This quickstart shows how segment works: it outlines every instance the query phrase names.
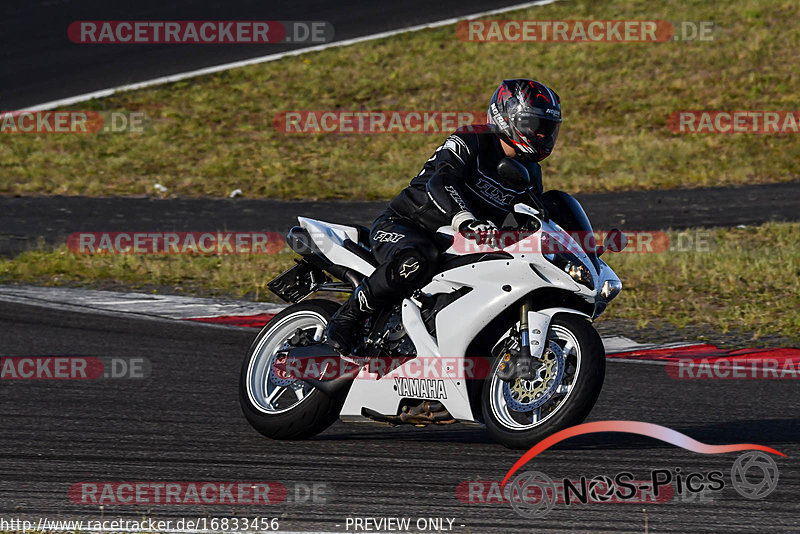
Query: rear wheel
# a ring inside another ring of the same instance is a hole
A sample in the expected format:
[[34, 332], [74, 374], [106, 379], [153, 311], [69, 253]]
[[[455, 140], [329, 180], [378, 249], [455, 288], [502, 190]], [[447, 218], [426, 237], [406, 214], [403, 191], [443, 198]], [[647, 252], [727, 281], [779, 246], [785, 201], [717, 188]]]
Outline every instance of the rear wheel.
[[248, 421], [258, 432], [272, 439], [304, 439], [323, 431], [337, 419], [347, 390], [333, 398], [300, 380], [288, 378], [273, 367], [278, 353], [289, 348], [289, 340], [300, 330], [306, 333], [305, 337], [321, 342], [328, 320], [339, 307], [337, 303], [322, 299], [313, 299], [290, 306], [270, 320], [255, 339], [243, 363], [240, 376], [240, 403], [244, 414]]
[[572, 314], [559, 314], [551, 321], [546, 340], [546, 347], [541, 363], [532, 380], [517, 379], [512, 383], [502, 381], [497, 375], [498, 366], [505, 350], [519, 344], [511, 338], [514, 329], [509, 329], [495, 346], [495, 355], [489, 377], [483, 387], [481, 395], [482, 412], [487, 428], [495, 440], [510, 448], [528, 448], [545, 437], [565, 428], [581, 423], [589, 414], [598, 397], [603, 384], [605, 369], [605, 352], [600, 337], [590, 323], [583, 318]]

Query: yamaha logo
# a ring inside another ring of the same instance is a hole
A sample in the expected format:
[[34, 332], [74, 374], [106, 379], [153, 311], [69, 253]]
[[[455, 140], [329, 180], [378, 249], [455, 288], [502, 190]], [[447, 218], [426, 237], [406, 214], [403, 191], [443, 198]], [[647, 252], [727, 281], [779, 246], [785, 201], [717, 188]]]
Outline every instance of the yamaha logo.
[[395, 378], [395, 389], [400, 397], [406, 397], [430, 399], [445, 399], [447, 398], [444, 380], [437, 379]]

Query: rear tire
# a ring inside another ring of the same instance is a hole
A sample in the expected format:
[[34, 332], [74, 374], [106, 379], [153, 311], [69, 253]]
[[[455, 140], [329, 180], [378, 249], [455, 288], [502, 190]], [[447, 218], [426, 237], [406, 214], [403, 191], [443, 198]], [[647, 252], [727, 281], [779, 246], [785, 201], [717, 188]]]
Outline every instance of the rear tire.
[[[311, 299], [288, 307], [271, 319], [254, 340], [243, 363], [240, 375], [239, 400], [244, 416], [255, 430], [269, 438], [279, 440], [298, 440], [310, 437], [323, 431], [336, 421], [349, 388], [332, 397], [300, 381], [292, 380], [281, 393], [269, 373], [275, 353], [288, 339], [297, 328], [319, 331], [320, 326], [323, 330], [329, 319], [339, 307], [338, 303], [322, 299]], [[292, 402], [291, 395], [296, 397], [295, 403], [281, 407], [276, 404], [287, 396], [287, 403]], [[268, 400], [270, 392], [276, 392], [275, 407]], [[299, 388], [303, 398], [297, 392]]]
[[[498, 355], [492, 363], [491, 373], [484, 384], [481, 394], [481, 408], [484, 421], [489, 432], [495, 440], [509, 448], [528, 448], [551, 434], [583, 422], [595, 404], [603, 385], [605, 370], [605, 352], [600, 336], [591, 324], [582, 317], [573, 314], [563, 313], [554, 317], [548, 331], [548, 342], [554, 334], [554, 329], [561, 332], [562, 337], [570, 337], [563, 332], [569, 331], [579, 347], [580, 364], [571, 389], [562, 402], [549, 414], [540, 413], [541, 420], [537, 423], [531, 422], [533, 426], [513, 428], [513, 420], [498, 416], [498, 399], [495, 388], [501, 387], [500, 379], [495, 376], [502, 355]], [[506, 406], [506, 414], [516, 415]], [[544, 403], [542, 410], [548, 407], [548, 403]], [[566, 382], [566, 376], [562, 382]]]

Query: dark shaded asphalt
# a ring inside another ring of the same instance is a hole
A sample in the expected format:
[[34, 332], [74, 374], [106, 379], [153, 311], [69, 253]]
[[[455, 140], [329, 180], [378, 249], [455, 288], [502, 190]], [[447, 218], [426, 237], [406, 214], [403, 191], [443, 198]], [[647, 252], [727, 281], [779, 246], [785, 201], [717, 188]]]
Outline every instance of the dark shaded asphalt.
[[334, 26], [334, 42], [516, 4], [520, 0], [449, 0], [434, 2], [415, 0], [400, 2], [371, 2], [367, 0], [351, 0], [345, 3], [320, 0], [304, 0], [289, 2], [255, 0], [197, 1], [123, 0], [111, 2], [103, 0], [75, 0], [60, 2], [33, 0], [3, 3], [0, 9], [0, 34], [3, 38], [0, 50], [0, 68], [4, 81], [0, 86], [0, 110], [27, 109], [38, 104], [90, 92], [260, 56], [301, 48], [310, 45], [282, 44], [213, 44], [195, 45], [75, 44], [68, 39], [67, 28], [74, 21], [90, 20], [97, 21], [119, 20], [152, 21], [175, 20], [241, 20], [328, 21]]
[[[316, 439], [302, 442], [272, 442], [255, 433], [240, 414], [237, 398], [238, 368], [254, 332], [197, 325], [84, 315], [0, 303], [1, 355], [67, 355], [145, 357], [152, 363], [152, 376], [142, 380], [68, 381], [0, 381], [0, 459], [0, 517], [100, 519], [101, 510], [69, 501], [68, 488], [77, 481], [279, 481], [290, 490], [288, 502], [267, 506], [104, 506], [103, 518], [194, 518], [206, 516], [279, 517], [282, 529], [343, 531], [345, 517], [454, 517], [455, 532], [643, 532], [646, 520], [650, 532], [797, 532], [800, 484], [800, 420], [796, 403], [797, 384], [789, 381], [673, 381], [659, 365], [609, 363], [606, 384], [590, 420], [631, 419], [666, 425], [707, 443], [720, 444], [745, 442], [765, 444], [789, 455], [776, 460], [780, 470], [779, 487], [764, 500], [748, 501], [728, 486], [718, 494], [694, 500], [680, 496], [664, 504], [629, 504], [557, 505], [543, 520], [523, 520], [506, 504], [464, 504], [456, 498], [455, 487], [463, 480], [499, 480], [521, 454], [494, 444], [483, 430], [463, 425], [425, 429], [337, 424]], [[644, 480], [652, 469], [682, 469], [682, 473], [724, 471], [726, 483], [736, 454], [700, 455], [652, 440], [624, 434], [600, 434], [570, 440], [541, 455], [528, 466], [555, 479], [614, 474], [626, 470]], [[294, 502], [294, 489], [315, 483], [325, 483], [325, 501], [313, 504]]]
[[[63, 243], [70, 233], [84, 231], [203, 231], [226, 230], [256, 231], [267, 230], [284, 233], [295, 224], [298, 215], [336, 222], [370, 224], [385, 207], [387, 202], [341, 201], [317, 202], [261, 199], [177, 199], [57, 197], [0, 197], [0, 254], [7, 254], [30, 248], [41, 237], [49, 244]], [[760, 224], [769, 221], [794, 221], [800, 219], [800, 181], [731, 188], [680, 189], [660, 191], [639, 191], [577, 195], [596, 229], [651, 230], [657, 229], [746, 225]]]

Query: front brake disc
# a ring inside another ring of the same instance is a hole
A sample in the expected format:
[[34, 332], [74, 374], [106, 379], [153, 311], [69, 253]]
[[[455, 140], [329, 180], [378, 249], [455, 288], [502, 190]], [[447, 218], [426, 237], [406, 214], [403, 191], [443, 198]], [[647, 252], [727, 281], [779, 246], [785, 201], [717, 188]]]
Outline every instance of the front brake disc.
[[512, 383], [506, 381], [503, 385], [503, 395], [508, 407], [515, 411], [526, 412], [539, 408], [553, 396], [560, 385], [563, 378], [566, 366], [562, 348], [555, 341], [550, 341], [548, 348], [543, 353], [541, 366], [534, 372], [534, 377], [529, 380], [518, 378]]

